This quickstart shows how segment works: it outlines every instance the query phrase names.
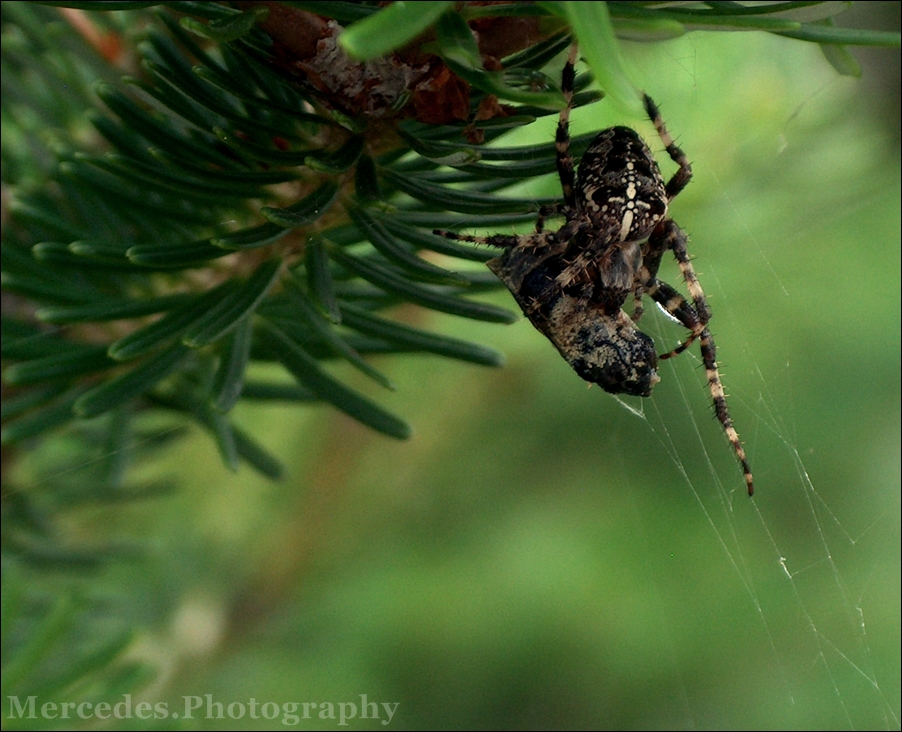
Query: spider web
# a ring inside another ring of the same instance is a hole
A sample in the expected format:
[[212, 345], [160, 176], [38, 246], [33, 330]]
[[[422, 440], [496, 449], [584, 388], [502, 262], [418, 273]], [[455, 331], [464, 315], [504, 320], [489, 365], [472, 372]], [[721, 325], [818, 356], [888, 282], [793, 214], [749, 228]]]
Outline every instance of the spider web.
[[[676, 391], [683, 410], [675, 417], [658, 393], [641, 404], [618, 398], [621, 405], [645, 422], [671, 460], [726, 563], [704, 565], [745, 597], [746, 613], [729, 621], [737, 633], [754, 636], [753, 644], [737, 643], [713, 629], [708, 640], [714, 645], [730, 644], [736, 656], [728, 673], [734, 682], [758, 689], [762, 708], [748, 717], [750, 726], [899, 729], [898, 464], [898, 405], [890, 400], [880, 417], [892, 433], [881, 437], [877, 420], [847, 424], [851, 432], [867, 430], [885, 452], [876, 449], [860, 458], [869, 478], [841, 488], [833, 483], [814, 452], [801, 449], [798, 420], [810, 405], [797, 402], [812, 389], [799, 387], [808, 379], [826, 379], [822, 398], [830, 402], [831, 373], [800, 373], [791, 361], [781, 368], [759, 363], [737, 299], [719, 279], [714, 264], [695, 262], [715, 312], [714, 331], [732, 411], [755, 473], [757, 492], [753, 500], [746, 497], [739, 467], [731, 463], [727, 440], [716, 441], [719, 425], [706, 422], [700, 403], [707, 396], [701, 363], [694, 348], [662, 365], [662, 384]], [[684, 721], [655, 719], [650, 726], [716, 727], [708, 694], [723, 694], [722, 684], [698, 685], [676, 651], [686, 633], [680, 622], [699, 623], [674, 604], [661, 573], [669, 571], [658, 566], [650, 575], [663, 587], [653, 594], [669, 645], [668, 653], [684, 705]], [[776, 331], [802, 294], [772, 266], [756, 232], [746, 227], [749, 243], [770, 275]], [[658, 344], [672, 341], [674, 330], [662, 316], [642, 323]], [[729, 364], [751, 364], [740, 388]], [[741, 333], [726, 349], [716, 335], [725, 332]], [[711, 601], [710, 613], [718, 624], [726, 618]], [[726, 195], [726, 204], [740, 220], [745, 216]], [[835, 219], [856, 213], [852, 205]], [[838, 422], [850, 418], [840, 412], [832, 414]], [[798, 243], [790, 233], [786, 247]], [[787, 360], [795, 349], [786, 347]]]
[[[683, 450], [668, 425], [669, 420], [653, 399], [645, 412], [618, 399], [626, 408], [649, 425], [688, 488], [728, 566], [721, 571], [735, 576], [754, 616], [754, 620], [735, 619], [745, 632], [760, 636], [757, 642], [766, 647], [769, 661], [755, 658], [761, 666], [750, 672], [749, 684], [757, 684], [753, 676], [768, 666], [778, 695], [768, 703], [784, 707], [788, 727], [807, 726], [813, 699], [833, 696], [834, 713], [821, 710], [829, 726], [842, 718], [849, 728], [899, 728], [898, 700], [893, 691], [893, 677], [876, 669], [871, 637], [890, 648], [896, 643], [891, 634], [869, 632], [869, 618], [884, 611], [874, 604], [887, 600], [884, 588], [873, 587], [881, 556], [874, 548], [898, 537], [898, 513], [890, 506], [879, 507], [870, 524], [852, 530], [819, 491], [791, 434], [767, 397], [759, 399], [751, 410], [770, 439], [783, 447], [783, 460], [765, 474], [782, 473], [781, 480], [760, 479], [756, 499], [746, 500], [736, 469], [708, 452], [716, 449], [699, 420], [694, 378], [674, 372], [674, 379], [692, 422], [694, 439], [703, 453], [708, 476], [694, 475], [681, 456]], [[762, 504], [772, 499], [786, 506], [786, 495], [773, 499], [774, 489], [791, 491], [790, 503], [795, 505], [794, 535], [787, 536], [787, 527]], [[709, 727], [708, 723], [695, 718], [698, 711], [688, 696], [680, 664], [674, 660], [674, 671], [679, 677], [690, 727]], [[661, 591], [654, 594], [658, 597], [660, 621], [667, 627], [676, 613]], [[790, 645], [784, 640], [788, 629], [794, 627], [796, 642]], [[748, 442], [759, 446], [765, 439], [758, 431]], [[737, 515], [741, 511], [751, 512], [758, 524]], [[744, 658], [737, 659], [736, 673], [742, 674]]]

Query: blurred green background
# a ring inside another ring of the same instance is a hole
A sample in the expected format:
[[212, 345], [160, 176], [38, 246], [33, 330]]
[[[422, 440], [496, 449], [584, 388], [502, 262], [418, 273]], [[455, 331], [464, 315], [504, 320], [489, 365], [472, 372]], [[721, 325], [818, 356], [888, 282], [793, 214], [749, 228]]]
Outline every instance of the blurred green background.
[[[398, 704], [390, 728], [899, 728], [900, 715], [900, 180], [898, 139], [878, 114], [887, 92], [835, 73], [814, 45], [757, 33], [696, 33], [664, 44], [623, 44], [635, 78], [659, 104], [669, 127], [694, 164], [695, 178], [671, 209], [691, 237], [690, 252], [714, 313], [713, 328], [733, 416], [755, 471], [757, 495], [749, 500], [735, 459], [712, 414], [697, 349], [665, 364], [652, 399], [617, 399], [581, 382], [526, 320], [509, 327], [462, 321], [410, 307], [400, 311], [408, 321], [502, 348], [510, 360], [504, 369], [492, 370], [426, 357], [376, 359], [400, 389], [393, 395], [353, 382], [415, 425], [413, 440], [394, 443], [326, 407], [239, 407], [237, 423], [259, 436], [289, 467], [286, 479], [273, 485], [246, 469], [231, 475], [204, 434], [174, 444], [144, 475], [175, 476], [181, 487], [175, 496], [83, 518], [92, 536], [144, 537], [150, 549], [142, 563], [113, 565], [102, 580], [122, 613], [149, 628], [132, 653], [160, 665], [161, 675], [145, 697], [180, 712], [183, 696], [210, 694], [225, 707], [234, 702], [378, 702], [381, 720], [350, 719], [347, 728], [383, 728], [385, 703]], [[617, 124], [636, 126], [659, 153], [661, 146], [648, 122], [624, 118], [604, 102], [574, 113], [573, 134]], [[202, 719], [203, 708], [183, 726], [194, 729], [282, 729], [284, 719]], [[649, 310], [642, 325], [666, 351], [684, 335], [678, 326]], [[553, 139], [554, 118], [531, 127], [520, 141]], [[316, 707], [300, 728], [332, 729], [342, 720], [320, 718]], [[560, 193], [550, 177], [527, 190], [537, 196]], [[666, 261], [661, 276], [679, 285], [676, 263]], [[492, 300], [515, 307], [509, 295], [499, 292]]]

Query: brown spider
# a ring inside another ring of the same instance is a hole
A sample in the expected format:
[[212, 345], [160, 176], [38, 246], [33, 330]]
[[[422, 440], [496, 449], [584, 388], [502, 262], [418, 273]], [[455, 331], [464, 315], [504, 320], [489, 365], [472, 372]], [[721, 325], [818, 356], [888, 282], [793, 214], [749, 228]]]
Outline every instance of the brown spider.
[[[708, 325], [711, 313], [687, 252], [687, 236], [668, 215], [668, 205], [692, 179], [690, 162], [668, 133], [655, 103], [645, 94], [644, 107], [669, 155], [679, 168], [666, 184], [650, 149], [634, 130], [620, 126], [601, 131], [583, 155], [575, 181], [568, 131], [577, 47], [573, 46], [563, 71], [562, 88], [567, 104], [560, 114], [556, 137], [557, 167], [563, 193], [563, 202], [541, 209], [533, 234], [477, 237], [437, 230], [433, 233], [457, 240], [486, 244], [505, 249], [501, 255], [486, 264], [510, 290], [526, 316], [550, 340], [579, 376], [611, 392], [647, 397], [658, 380], [657, 362], [680, 354], [698, 339], [716, 414], [740, 462], [750, 496], [754, 490], [751, 469], [729, 413], [715, 357], [715, 347]], [[642, 299], [646, 294], [690, 331], [687, 339], [670, 352], [657, 356], [652, 339], [634, 326], [643, 315]], [[664, 252], [671, 251], [677, 261], [691, 297], [692, 305], [674, 288], [656, 277]], [[565, 224], [556, 231], [544, 231], [546, 217], [562, 215]], [[621, 309], [629, 295], [635, 300], [632, 318]]]

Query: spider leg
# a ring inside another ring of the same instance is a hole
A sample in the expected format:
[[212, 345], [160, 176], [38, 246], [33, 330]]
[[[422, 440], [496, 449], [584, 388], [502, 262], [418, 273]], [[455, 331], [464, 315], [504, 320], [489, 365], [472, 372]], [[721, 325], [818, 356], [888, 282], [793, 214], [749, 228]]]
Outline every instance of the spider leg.
[[[667, 238], [671, 243], [667, 248], [674, 252], [695, 304], [695, 308], [674, 288], [656, 277], [644, 286], [645, 292], [667, 312], [682, 323], [690, 332], [689, 338], [670, 352], [657, 356], [661, 359], [670, 358], [683, 352], [697, 339], [700, 345], [714, 411], [741, 465], [750, 496], [755, 492], [751, 469], [732, 419], [717, 364], [717, 350], [707, 324], [711, 313], [686, 251], [686, 236], [674, 222], [666, 222], [665, 226], [670, 232]], [[657, 262], [652, 258], [651, 267], [657, 271]]]
[[546, 219], [552, 216], [565, 214], [576, 207], [574, 164], [570, 152], [569, 119], [572, 100], [578, 47], [575, 42], [571, 47], [568, 58], [563, 70], [561, 87], [565, 100], [565, 106], [560, 112], [556, 135], [556, 165], [563, 193], [563, 202], [543, 207], [539, 210], [534, 233], [525, 235], [493, 235], [486, 237], [469, 236], [442, 230], [433, 230], [433, 234], [454, 240], [487, 245], [508, 249], [519, 247], [538, 247], [549, 242], [544, 230]]
[[[687, 340], [675, 349], [660, 358], [669, 358], [682, 352], [694, 341], [701, 336], [711, 317], [711, 313], [701, 286], [690, 260], [687, 247], [687, 236], [672, 219], [664, 219], [649, 238], [648, 249], [643, 266], [643, 275], [646, 270], [648, 276], [644, 279], [646, 290], [651, 294], [650, 289], [654, 283], [663, 252], [669, 250], [674, 254], [693, 302], [695, 319], [682, 320], [662, 302], [662, 307], [673, 314], [691, 331]], [[681, 298], [676, 291], [672, 291]]]
[[669, 155], [674, 162], [678, 164], [679, 168], [666, 185], [665, 188], [669, 201], [676, 197], [690, 181], [692, 176], [692, 170], [688, 159], [684, 152], [677, 146], [669, 133], [661, 116], [658, 107], [648, 95], [644, 95], [644, 104], [646, 111]]
[[715, 409], [715, 413], [727, 436], [741, 465], [746, 483], [749, 497], [753, 495], [754, 491], [753, 477], [746, 455], [739, 437], [731, 419], [726, 401], [726, 397], [720, 377], [715, 355], [716, 351], [712, 336], [709, 330], [705, 327], [699, 339], [702, 356], [706, 371], [707, 378]]
[[706, 325], [702, 324], [695, 309], [690, 305], [683, 295], [670, 285], [656, 278], [652, 283], [645, 286], [645, 292], [666, 312], [690, 330], [689, 337], [675, 348], [669, 352], [659, 355], [659, 359], [664, 360], [674, 357], [682, 353], [698, 339], [702, 337], [706, 329]]
[[683, 352], [696, 338], [701, 336], [705, 326], [700, 325], [696, 311], [688, 302], [674, 287], [656, 278], [652, 283], [645, 286], [645, 292], [667, 313], [693, 332], [698, 331], [698, 335], [680, 345], [672, 351], [658, 357], [662, 359], [670, 358]]
[[541, 206], [535, 226], [535, 231], [539, 233], [543, 232], [546, 219], [553, 216], [566, 214], [567, 210], [567, 206], [563, 203], [558, 203], [556, 204]]
[[642, 265], [637, 269], [633, 289], [634, 306], [631, 320], [636, 323], [640, 320], [645, 311], [641, 300], [645, 294], [652, 296], [657, 287], [662, 284], [656, 277], [664, 254], [668, 247], [668, 241], [665, 235], [665, 229], [659, 227], [652, 234], [642, 249]]
[[509, 249], [519, 246], [527, 246], [534, 241], [536, 245], [541, 244], [543, 240], [541, 233], [522, 235], [493, 235], [485, 237], [460, 234], [455, 232], [435, 229], [432, 233], [445, 238], [458, 241], [462, 241]]
[[644, 313], [644, 307], [642, 301], [643, 295], [646, 294], [646, 289], [641, 279], [637, 275], [633, 289], [633, 297], [634, 305], [631, 319], [634, 324], [639, 322]]
[[571, 47], [567, 61], [563, 69], [561, 87], [565, 100], [565, 106], [560, 113], [555, 140], [557, 169], [561, 184], [565, 206], [572, 209], [576, 207], [576, 198], [574, 192], [575, 181], [573, 160], [570, 151], [569, 120], [573, 94], [573, 89], [578, 48], [575, 42]]
[[[716, 358], [716, 348], [710, 331], [705, 325], [701, 325], [695, 310], [678, 291], [666, 283], [656, 279], [647, 289], [648, 294], [666, 311], [691, 330], [697, 327], [701, 327], [698, 338], [708, 384], [717, 417], [741, 465], [750, 497], [754, 492], [753, 479], [749, 463], [729, 413], [724, 389], [720, 376]], [[696, 337], [692, 337], [673, 351], [658, 357], [665, 360], [685, 350]]]

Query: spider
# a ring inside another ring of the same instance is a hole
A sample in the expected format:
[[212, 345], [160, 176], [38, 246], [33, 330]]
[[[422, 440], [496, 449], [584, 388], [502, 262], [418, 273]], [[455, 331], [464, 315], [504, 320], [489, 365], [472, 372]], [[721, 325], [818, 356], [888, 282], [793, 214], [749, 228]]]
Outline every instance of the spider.
[[[486, 265], [508, 287], [525, 315], [552, 343], [579, 376], [609, 392], [647, 397], [658, 380], [657, 361], [677, 356], [698, 340], [716, 415], [741, 465], [749, 495], [753, 494], [753, 476], [742, 445], [731, 419], [715, 356], [715, 344], [708, 328], [711, 312], [689, 258], [686, 234], [668, 214], [668, 206], [692, 179], [690, 161], [669, 135], [655, 102], [644, 94], [644, 107], [671, 159], [679, 168], [666, 184], [651, 150], [635, 131], [622, 125], [601, 131], [584, 153], [576, 177], [570, 151], [569, 122], [578, 47], [574, 44], [564, 67], [561, 87], [567, 104], [560, 113], [556, 136], [556, 164], [563, 194], [563, 202], [540, 209], [534, 232], [523, 235], [468, 236], [438, 229], [434, 233], [450, 239], [490, 245], [505, 250]], [[673, 350], [658, 356], [651, 338], [636, 327], [643, 313], [642, 297], [649, 297], [690, 331], [687, 338]], [[674, 254], [693, 304], [656, 275], [666, 251]], [[545, 231], [545, 220], [553, 215], [563, 217], [565, 223], [556, 231]], [[622, 308], [631, 295], [634, 305], [631, 317]]]

